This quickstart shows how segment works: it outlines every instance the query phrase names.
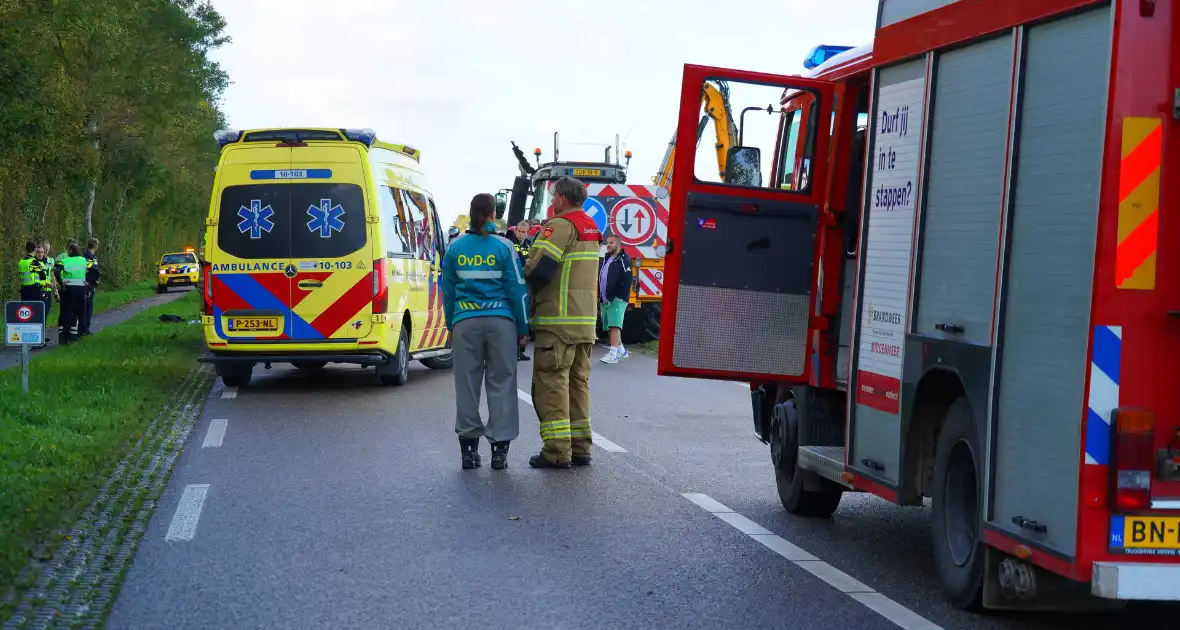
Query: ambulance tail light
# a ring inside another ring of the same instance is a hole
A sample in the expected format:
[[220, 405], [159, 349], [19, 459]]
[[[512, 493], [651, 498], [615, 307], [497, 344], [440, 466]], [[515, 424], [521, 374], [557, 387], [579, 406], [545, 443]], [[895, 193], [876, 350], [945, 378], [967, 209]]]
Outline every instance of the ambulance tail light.
[[388, 261], [385, 258], [374, 261], [373, 266], [372, 289], [373, 293], [372, 306], [372, 310], [374, 314], [381, 314], [387, 312], [388, 308], [388, 300], [389, 292], [387, 270]]
[[1151, 483], [1156, 464], [1154, 448], [1154, 413], [1140, 409], [1116, 409], [1114, 413], [1114, 441], [1112, 449], [1113, 512], [1130, 512], [1149, 509], [1151, 505]]
[[211, 264], [206, 262], [202, 264], [203, 301], [202, 310], [202, 314], [207, 315], [213, 315], [213, 294], [212, 281]]

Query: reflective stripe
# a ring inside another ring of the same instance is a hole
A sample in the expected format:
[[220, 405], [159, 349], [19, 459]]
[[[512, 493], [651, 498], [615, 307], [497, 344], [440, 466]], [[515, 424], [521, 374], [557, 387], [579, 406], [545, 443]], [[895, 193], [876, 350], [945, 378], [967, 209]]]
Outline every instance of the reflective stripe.
[[85, 279], [67, 279], [63, 278], [63, 284], [67, 286], [85, 286]]
[[582, 420], [571, 420], [570, 424], [571, 438], [588, 438], [592, 439], [592, 432], [589, 418]]
[[472, 279], [499, 279], [503, 277], [503, 272], [498, 270], [458, 270], [457, 273], [458, 277]]
[[565, 255], [562, 261], [563, 266], [560, 281], [559, 315], [564, 316], [568, 315], [568, 306], [569, 278], [572, 268], [573, 262], [582, 261], [597, 261], [599, 258], [597, 252], [570, 252]]
[[502, 308], [505, 303], [501, 300], [497, 300], [495, 301], [483, 302], [479, 303], [463, 301], [458, 302], [455, 304], [464, 310], [478, 310]]
[[571, 438], [570, 421], [567, 419], [555, 420], [540, 423], [540, 437], [545, 441], [553, 439], [567, 439]]
[[559, 262], [562, 260], [563, 253], [558, 247], [547, 241], [535, 241], [532, 246], [541, 249], [543, 252], [548, 253]]
[[534, 323], [538, 325], [568, 325], [572, 326], [577, 325], [581, 326], [587, 324], [594, 325], [597, 321], [595, 316], [552, 316], [548, 317], [542, 316], [534, 317]]

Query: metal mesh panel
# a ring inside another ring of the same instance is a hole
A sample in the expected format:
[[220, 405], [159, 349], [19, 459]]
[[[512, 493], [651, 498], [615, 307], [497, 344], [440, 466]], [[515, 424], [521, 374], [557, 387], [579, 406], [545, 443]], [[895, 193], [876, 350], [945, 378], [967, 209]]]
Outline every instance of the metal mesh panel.
[[677, 299], [673, 362], [676, 367], [738, 372], [750, 372], [786, 376], [800, 376], [804, 371], [806, 357], [810, 296], [803, 295], [681, 285]]

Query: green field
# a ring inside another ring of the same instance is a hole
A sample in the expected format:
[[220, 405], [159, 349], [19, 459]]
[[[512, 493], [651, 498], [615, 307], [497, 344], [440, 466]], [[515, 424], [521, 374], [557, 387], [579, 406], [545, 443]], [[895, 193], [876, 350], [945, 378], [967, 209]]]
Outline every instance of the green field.
[[[97, 492], [133, 442], [138, 438], [192, 368], [201, 346], [201, 326], [160, 323], [161, 313], [174, 313], [188, 319], [199, 319], [199, 296], [190, 293], [176, 302], [151, 308], [122, 323], [105, 329], [80, 344], [36, 354], [30, 362], [30, 395], [21, 394], [19, 368], [0, 371], [0, 593], [4, 592], [41, 542], [48, 541], [55, 531], [72, 523]], [[106, 307], [130, 301], [153, 286], [148, 284], [106, 294]]]

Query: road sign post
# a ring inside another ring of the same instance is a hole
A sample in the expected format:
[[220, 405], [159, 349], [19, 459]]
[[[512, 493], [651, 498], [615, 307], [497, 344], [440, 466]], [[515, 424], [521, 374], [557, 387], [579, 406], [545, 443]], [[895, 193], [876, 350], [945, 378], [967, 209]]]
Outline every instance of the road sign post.
[[5, 346], [17, 346], [21, 347], [22, 385], [22, 391], [27, 394], [29, 390], [29, 355], [31, 346], [39, 346], [44, 343], [45, 333], [45, 304], [40, 301], [6, 301], [5, 306]]

